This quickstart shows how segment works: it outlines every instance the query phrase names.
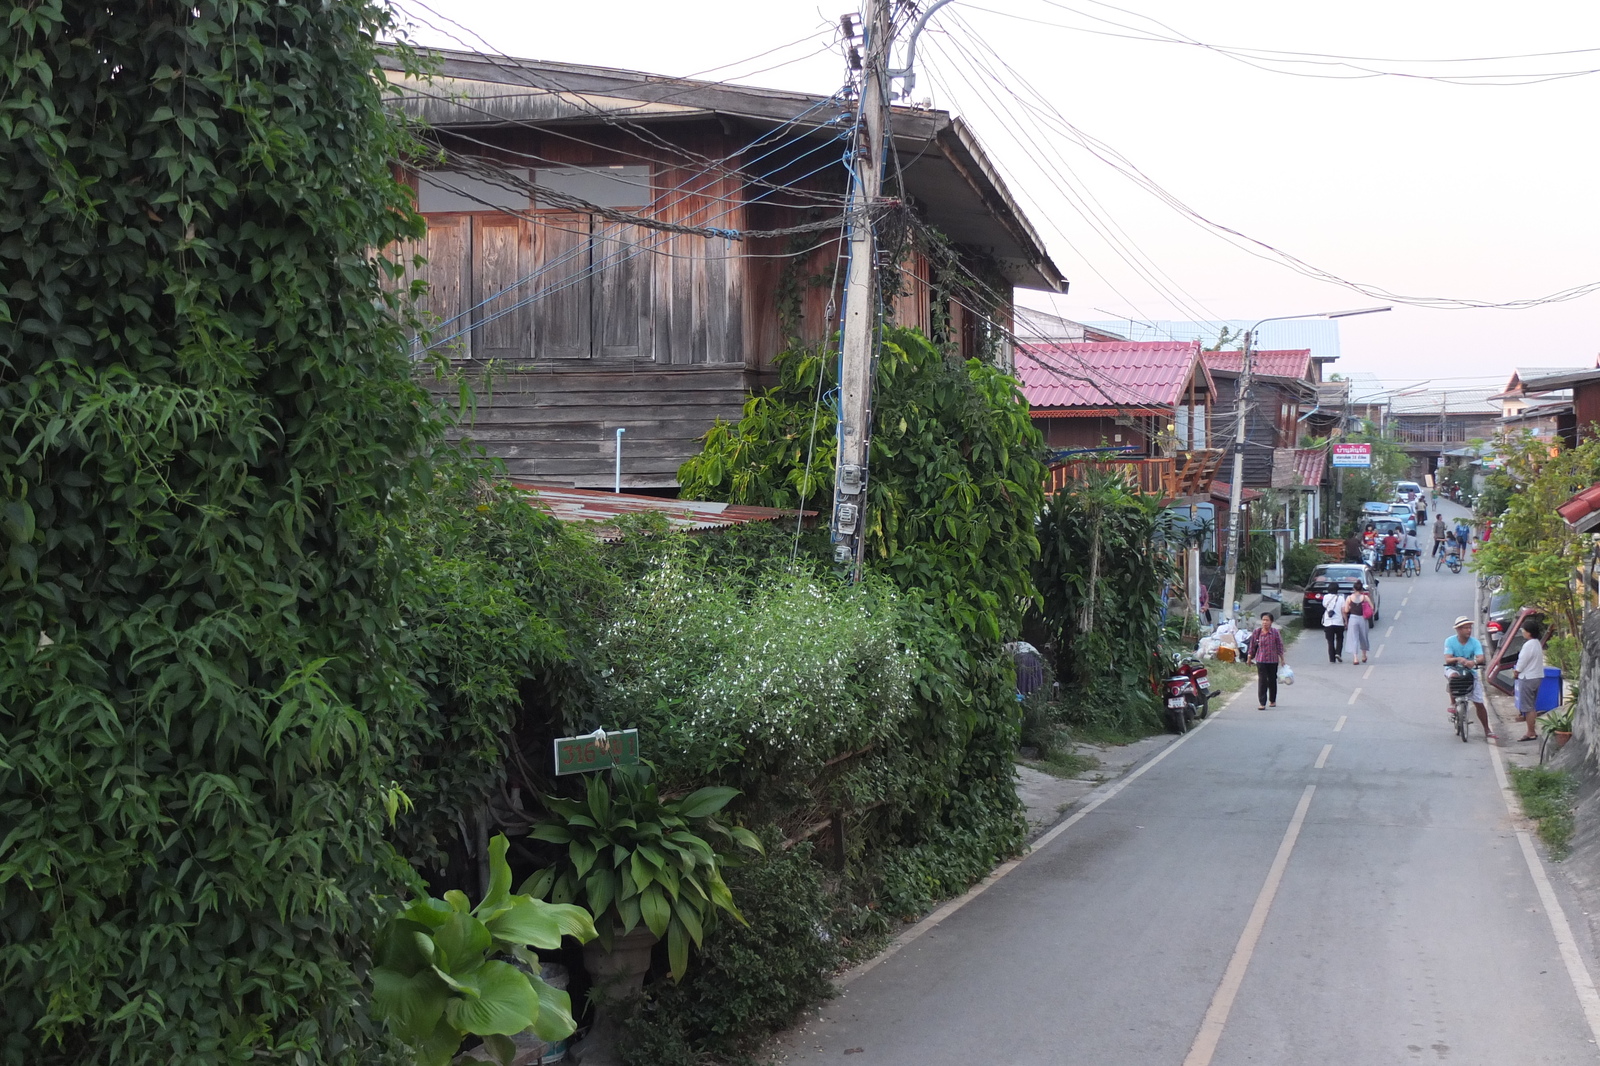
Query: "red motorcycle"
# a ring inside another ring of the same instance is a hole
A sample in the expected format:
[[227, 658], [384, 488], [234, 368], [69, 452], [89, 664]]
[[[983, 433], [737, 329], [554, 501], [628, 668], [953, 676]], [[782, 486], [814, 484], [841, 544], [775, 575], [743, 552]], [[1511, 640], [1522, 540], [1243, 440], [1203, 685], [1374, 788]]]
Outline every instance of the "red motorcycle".
[[1156, 692], [1163, 702], [1163, 714], [1168, 727], [1182, 735], [1197, 721], [1206, 717], [1209, 711], [1210, 683], [1207, 669], [1199, 660], [1174, 652], [1169, 663], [1159, 671]]

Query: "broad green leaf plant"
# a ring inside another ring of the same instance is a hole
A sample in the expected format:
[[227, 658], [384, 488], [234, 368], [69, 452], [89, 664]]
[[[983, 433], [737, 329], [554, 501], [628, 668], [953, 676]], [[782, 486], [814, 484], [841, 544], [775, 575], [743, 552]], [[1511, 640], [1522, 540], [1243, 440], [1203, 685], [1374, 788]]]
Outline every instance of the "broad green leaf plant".
[[760, 853], [763, 847], [753, 833], [741, 827], [725, 824], [715, 817], [740, 792], [728, 787], [705, 787], [677, 800], [661, 799], [648, 765], [614, 768], [609, 785], [600, 774], [587, 779], [585, 800], [543, 797], [550, 817], [532, 829], [532, 837], [566, 848], [561, 862], [532, 876], [522, 887], [523, 892], [560, 903], [579, 902], [593, 914], [601, 944], [609, 950], [617, 933], [630, 933], [643, 924], [652, 934], [667, 941], [671, 973], [676, 982], [687, 972], [690, 943], [697, 947], [720, 911], [744, 923], [720, 871], [737, 860], [731, 856], [739, 846]]
[[516, 1050], [510, 1037], [530, 1029], [545, 1041], [558, 1041], [575, 1031], [568, 994], [545, 983], [539, 975], [540, 963], [532, 948], [557, 949], [566, 935], [586, 943], [597, 935], [592, 919], [581, 907], [547, 902], [510, 891], [511, 873], [506, 858], [508, 839], [499, 834], [490, 841], [491, 884], [482, 901], [473, 909], [464, 893], [452, 889], [441, 900], [430, 896], [414, 901], [390, 922], [380, 938], [373, 975], [375, 1009], [414, 1050], [419, 1066], [447, 1066], [467, 1035], [478, 1035], [499, 1062], [509, 1064]]

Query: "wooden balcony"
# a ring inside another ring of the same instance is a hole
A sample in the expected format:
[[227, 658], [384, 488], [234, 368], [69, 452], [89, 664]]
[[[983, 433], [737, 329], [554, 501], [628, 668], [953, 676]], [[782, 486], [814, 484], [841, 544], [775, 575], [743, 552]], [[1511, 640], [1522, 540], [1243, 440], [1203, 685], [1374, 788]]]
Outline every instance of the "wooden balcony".
[[1182, 453], [1174, 457], [1094, 459], [1070, 460], [1052, 465], [1047, 473], [1046, 494], [1053, 494], [1075, 480], [1082, 479], [1090, 470], [1120, 475], [1131, 490], [1139, 494], [1173, 498], [1198, 494], [1206, 492], [1215, 476], [1224, 451], [1209, 449]]

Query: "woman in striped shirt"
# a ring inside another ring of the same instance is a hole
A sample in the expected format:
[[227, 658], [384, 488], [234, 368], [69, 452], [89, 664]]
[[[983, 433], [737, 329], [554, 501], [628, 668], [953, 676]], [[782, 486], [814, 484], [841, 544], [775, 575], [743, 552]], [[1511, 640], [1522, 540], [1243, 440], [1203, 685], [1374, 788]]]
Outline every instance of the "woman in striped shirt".
[[1257, 666], [1258, 676], [1258, 710], [1276, 706], [1278, 671], [1284, 660], [1284, 643], [1280, 632], [1275, 626], [1271, 612], [1263, 612], [1260, 617], [1260, 627], [1252, 636], [1250, 647], [1251, 658]]

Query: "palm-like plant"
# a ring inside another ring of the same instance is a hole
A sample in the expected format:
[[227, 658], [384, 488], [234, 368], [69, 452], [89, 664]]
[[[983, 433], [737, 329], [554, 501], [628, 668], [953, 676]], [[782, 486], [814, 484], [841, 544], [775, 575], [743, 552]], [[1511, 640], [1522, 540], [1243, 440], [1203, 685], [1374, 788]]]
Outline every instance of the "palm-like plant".
[[567, 848], [562, 861], [528, 878], [521, 889], [534, 897], [585, 906], [594, 917], [600, 943], [609, 951], [617, 932], [630, 933], [641, 925], [666, 942], [674, 981], [686, 973], [690, 943], [698, 947], [719, 910], [744, 923], [720, 872], [733, 862], [737, 846], [761, 852], [760, 841], [745, 828], [721, 823], [715, 816], [740, 792], [728, 787], [705, 787], [679, 799], [662, 800], [647, 765], [612, 769], [610, 784], [599, 774], [588, 779], [585, 800], [543, 797], [550, 816], [532, 830], [532, 837]]

